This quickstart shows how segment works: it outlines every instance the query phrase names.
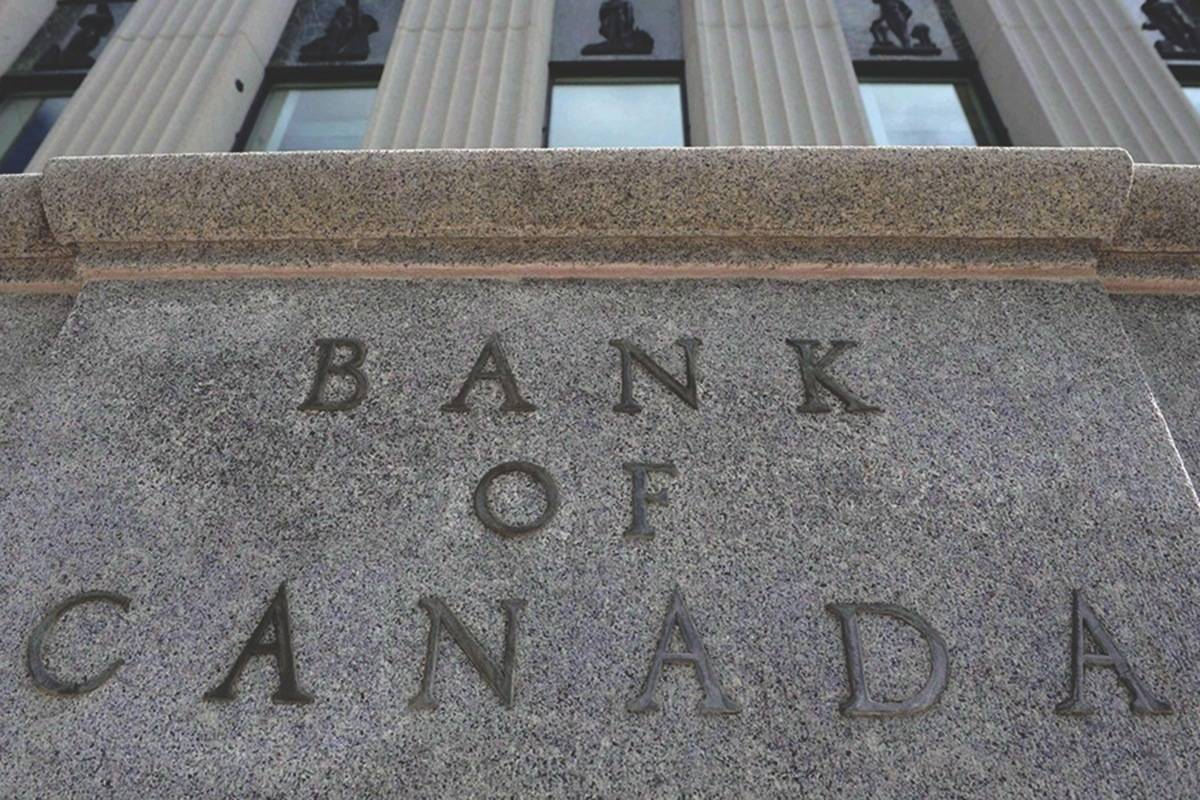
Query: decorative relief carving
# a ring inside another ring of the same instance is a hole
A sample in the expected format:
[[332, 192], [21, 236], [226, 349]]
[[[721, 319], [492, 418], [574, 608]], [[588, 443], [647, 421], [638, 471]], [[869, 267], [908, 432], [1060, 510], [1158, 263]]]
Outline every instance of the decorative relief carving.
[[93, 53], [113, 30], [116, 22], [108, 3], [99, 1], [91, 13], [86, 14], [79, 19], [76, 24], [77, 29], [65, 47], [55, 44], [50, 45], [34, 65], [34, 69], [39, 71], [82, 70], [88, 69], [96, 63]]
[[[286, 582], [280, 584], [276, 594], [222, 683], [204, 695], [203, 699], [207, 701], [226, 701], [236, 699], [235, 685], [245, 667], [251, 658], [265, 656], [274, 658], [279, 678], [278, 687], [271, 700], [278, 704], [307, 704], [313, 702], [313, 696], [299, 689], [292, 640], [286, 586]], [[269, 631], [274, 639], [265, 640]]]
[[[702, 714], [726, 715], [740, 713], [740, 706], [728, 698], [722, 688], [715, 670], [710, 661], [701, 638], [685, 602], [681, 590], [675, 588], [661, 630], [655, 654], [641, 692], [627, 704], [628, 711], [636, 713], [654, 712], [660, 709], [655, 699], [664, 664], [680, 664], [691, 665], [705, 695], [699, 709]], [[686, 651], [671, 650], [676, 631], [681, 635]]]
[[[321, 412], [347, 411], [360, 405], [367, 396], [368, 380], [362, 369], [366, 355], [366, 346], [361, 341], [351, 338], [317, 339], [319, 351], [318, 366], [307, 399], [300, 407], [300, 411]], [[327, 385], [331, 376], [350, 378], [354, 384], [353, 393], [339, 400], [330, 400], [326, 398]], [[337, 350], [349, 350], [350, 358], [336, 364], [334, 360]]]
[[[932, 43], [929, 25], [919, 24], [913, 26], [910, 33], [909, 24], [913, 14], [912, 9], [902, 0], [871, 0], [874, 4], [879, 6], [879, 17], [870, 25], [870, 31], [874, 39], [874, 44], [869, 51], [872, 56], [884, 55], [901, 56], [936, 56], [941, 54], [941, 49]], [[892, 41], [892, 36], [896, 37], [896, 42]]]
[[801, 413], [814, 414], [828, 413], [833, 409], [822, 400], [818, 387], [822, 386], [843, 403], [848, 413], [880, 413], [880, 408], [869, 404], [846, 388], [842, 383], [831, 376], [827, 369], [848, 350], [858, 346], [857, 342], [842, 340], [834, 340], [824, 354], [818, 357], [816, 349], [822, 345], [818, 340], [789, 339], [785, 342], [800, 354], [800, 364], [806, 401], [799, 409]]
[[585, 56], [614, 55], [648, 55], [653, 52], [655, 41], [650, 34], [636, 26], [634, 12], [634, 4], [629, 0], [604, 0], [599, 9], [600, 26], [599, 31], [604, 41], [585, 45], [580, 52]]
[[684, 350], [685, 376], [686, 383], [680, 383], [639, 347], [623, 339], [612, 340], [609, 344], [620, 351], [621, 379], [621, 400], [614, 408], [618, 413], [639, 414], [643, 408], [633, 400], [633, 363], [635, 362], [657, 381], [693, 409], [699, 409], [698, 385], [695, 370], [697, 354], [701, 341], [695, 338], [679, 338], [675, 344]]
[[327, 25], [323, 34], [302, 46], [299, 51], [298, 60], [303, 63], [345, 62], [366, 61], [370, 55], [369, 36], [380, 30], [379, 22], [372, 16], [363, 12], [360, 7], [360, 0], [344, 0], [341, 6], [337, 8]]
[[673, 477], [678, 477], [678, 471], [674, 464], [668, 462], [659, 464], [649, 463], [625, 463], [622, 468], [631, 475], [632, 505], [632, 522], [623, 535], [627, 538], [648, 540], [654, 538], [656, 532], [648, 523], [647, 505], [666, 505], [668, 501], [668, 493], [665, 488], [653, 493], [648, 493], [648, 483], [650, 474], [661, 474]]
[[1168, 0], [1146, 0], [1140, 8], [1149, 21], [1143, 22], [1142, 29], [1149, 31], [1156, 31], [1162, 34], [1163, 38], [1155, 42], [1155, 48], [1164, 59], [1200, 59], [1200, 30], [1179, 8], [1175, 3]]
[[[490, 530], [507, 539], [519, 538], [543, 529], [552, 520], [559, 510], [559, 487], [552, 475], [542, 467], [528, 462], [514, 461], [501, 464], [488, 471], [478, 483], [473, 497], [473, 508], [478, 519]], [[501, 520], [490, 505], [489, 490], [496, 479], [511, 474], [522, 474], [532, 479], [541, 489], [545, 498], [545, 509], [534, 521], [524, 524], [513, 524]]]
[[[1056, 706], [1056, 713], [1069, 716], [1086, 716], [1095, 712], [1083, 699], [1085, 671], [1089, 667], [1113, 669], [1120, 684], [1129, 692], [1131, 712], [1140, 715], [1164, 715], [1174, 713], [1171, 705], [1153, 695], [1140, 680], [1118, 648], [1114, 640], [1086, 600], [1082, 591], [1076, 589], [1073, 593], [1072, 616], [1070, 696]], [[1089, 638], [1097, 647], [1099, 652], [1087, 652]]]
[[433, 692], [443, 627], [484, 681], [505, 707], [511, 707], [515, 699], [516, 658], [519, 617], [526, 604], [524, 600], [518, 599], [501, 600], [500, 604], [505, 613], [506, 623], [503, 653], [499, 664], [489, 655], [481, 643], [439, 597], [425, 597], [418, 604], [430, 617], [424, 668], [419, 691], [409, 702], [410, 709], [433, 710], [439, 706]]
[[498, 381], [505, 397], [501, 411], [527, 413], [536, 410], [521, 394], [504, 351], [501, 346], [498, 335], [493, 335], [487, 341], [466, 380], [455, 398], [442, 406], [442, 412], [465, 413], [470, 410], [467, 400], [471, 391], [479, 380]]
[[[840, 620], [851, 695], [840, 706], [841, 714], [850, 717], [899, 717], [916, 715], [934, 707], [947, 686], [949, 675], [949, 663], [947, 649], [941, 636], [925, 619], [915, 612], [897, 605], [880, 603], [859, 604], [830, 604], [826, 608]], [[903, 701], [877, 701], [871, 697], [866, 680], [858, 618], [864, 614], [873, 614], [892, 618], [908, 625], [917, 631], [927, 643], [930, 653], [930, 675], [922, 689]]]
[[123, 660], [115, 660], [97, 676], [80, 682], [66, 682], [55, 676], [46, 666], [43, 652], [45, 642], [59, 620], [69, 611], [82, 604], [101, 602], [117, 606], [123, 611], [128, 611], [131, 601], [122, 595], [101, 591], [79, 593], [57, 605], [42, 618], [29, 637], [26, 650], [26, 665], [35, 686], [44, 692], [60, 696], [74, 696], [86, 694], [97, 689], [111, 679], [124, 664]]

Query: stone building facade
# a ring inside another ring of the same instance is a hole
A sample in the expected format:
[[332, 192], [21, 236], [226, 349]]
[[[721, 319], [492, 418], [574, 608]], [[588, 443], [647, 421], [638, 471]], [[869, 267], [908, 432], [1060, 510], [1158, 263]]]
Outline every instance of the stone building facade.
[[1200, 5], [1190, 0], [381, 0], [0, 0], [0, 268], [0, 797], [1195, 797], [1200, 795], [1200, 203]]

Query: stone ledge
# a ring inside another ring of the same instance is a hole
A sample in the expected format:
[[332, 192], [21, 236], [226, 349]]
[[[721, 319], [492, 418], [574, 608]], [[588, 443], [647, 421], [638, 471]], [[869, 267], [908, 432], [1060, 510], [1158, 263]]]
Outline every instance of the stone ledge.
[[71, 291], [76, 288], [73, 275], [73, 250], [61, 244], [53, 237], [44, 212], [41, 188], [43, 183], [40, 175], [1, 175], [0, 180], [0, 292]]
[[1113, 292], [1165, 294], [1200, 293], [1200, 227], [1196, 223], [1200, 218], [1200, 166], [1135, 165], [1132, 189], [1115, 242], [1100, 258], [1098, 269], [1106, 288]]
[[56, 159], [45, 171], [46, 210], [58, 240], [83, 247], [97, 244], [198, 242], [347, 241], [418, 238], [572, 238], [751, 237], [921, 239], [1111, 240], [1128, 190], [1133, 163], [1123, 151], [1062, 149], [708, 148], [681, 150], [605, 150], [379, 151]]
[[1116, 239], [1135, 170], [1129, 156], [1119, 149], [803, 148], [699, 148], [682, 150], [450, 150], [134, 156], [54, 159], [42, 177], [24, 176], [4, 183], [12, 211], [0, 222], [0, 258], [55, 257], [54, 280], [64, 283], [111, 278], [316, 275], [499, 275], [663, 277], [757, 273], [787, 277], [945, 277], [1069, 278], [1094, 276], [1096, 258]]

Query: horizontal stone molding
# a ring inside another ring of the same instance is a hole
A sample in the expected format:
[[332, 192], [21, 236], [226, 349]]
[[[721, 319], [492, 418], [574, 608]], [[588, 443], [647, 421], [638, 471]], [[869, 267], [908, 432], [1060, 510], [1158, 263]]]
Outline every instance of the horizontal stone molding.
[[42, 193], [43, 180], [38, 175], [5, 175], [0, 177], [0, 292], [72, 291], [77, 288], [73, 273], [73, 249], [60, 243], [52, 234], [44, 211]]
[[1107, 288], [1112, 292], [1168, 294], [1200, 293], [1200, 192], [1200, 167], [1138, 164], [1135, 168], [1133, 185], [1120, 227], [1111, 248], [1102, 255], [1098, 270]]
[[342, 275], [346, 276], [739, 277], [912, 277], [1093, 278], [1098, 260], [1112, 249], [1188, 253], [1200, 234], [1190, 229], [1200, 194], [1191, 189], [1190, 168], [1135, 166], [1125, 151], [1108, 148], [697, 148], [665, 150], [424, 150], [55, 158], [42, 175], [0, 179], [0, 258], [26, 265], [55, 260], [53, 280], [66, 287], [97, 279]]

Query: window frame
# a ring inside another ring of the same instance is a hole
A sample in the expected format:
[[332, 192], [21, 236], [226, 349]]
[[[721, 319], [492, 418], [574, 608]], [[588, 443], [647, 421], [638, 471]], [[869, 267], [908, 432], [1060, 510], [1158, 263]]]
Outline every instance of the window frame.
[[335, 89], [354, 85], [363, 86], [373, 85], [378, 88], [384, 69], [384, 64], [359, 64], [332, 63], [328, 64], [273, 66], [266, 67], [263, 80], [248, 110], [242, 126], [237, 133], [231, 152], [240, 153], [245, 151], [268, 97], [276, 89], [287, 88]]
[[579, 81], [583, 82], [612, 83], [665, 80], [678, 83], [680, 91], [681, 112], [683, 125], [683, 147], [691, 147], [692, 140], [685, 69], [685, 62], [680, 60], [610, 59], [598, 59], [593, 61], [566, 61], [550, 62], [549, 66], [542, 134], [542, 149], [550, 149], [550, 127], [554, 87], [557, 82]]
[[[977, 106], [975, 115], [964, 104], [964, 110], [976, 140], [976, 147], [1012, 147], [1012, 141], [984, 81], [978, 65], [967, 61], [929, 61], [886, 59], [853, 62], [858, 83], [907, 83], [950, 84], [967, 89]], [[958, 96], [963, 99], [961, 88]]]

